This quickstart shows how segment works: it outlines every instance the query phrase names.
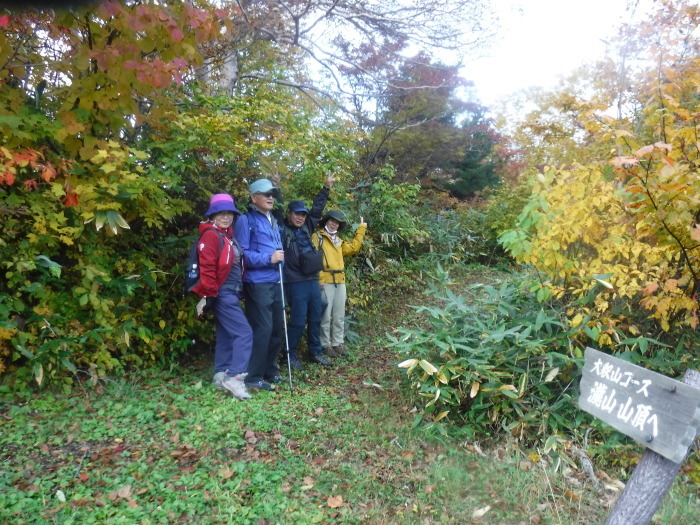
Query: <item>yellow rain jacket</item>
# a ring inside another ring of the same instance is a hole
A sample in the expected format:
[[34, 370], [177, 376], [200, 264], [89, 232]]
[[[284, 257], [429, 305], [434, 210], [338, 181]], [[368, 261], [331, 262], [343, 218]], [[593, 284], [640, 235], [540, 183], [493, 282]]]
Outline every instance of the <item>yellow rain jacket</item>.
[[351, 242], [347, 242], [340, 240], [338, 244], [334, 244], [330, 237], [325, 230], [318, 230], [313, 234], [312, 240], [317, 250], [320, 244], [324, 254], [323, 260], [324, 264], [324, 270], [320, 271], [319, 282], [322, 283], [340, 284], [345, 283], [344, 262], [343, 257], [347, 255], [352, 255], [358, 252], [362, 245], [367, 225], [365, 224], [359, 224], [354, 238]]

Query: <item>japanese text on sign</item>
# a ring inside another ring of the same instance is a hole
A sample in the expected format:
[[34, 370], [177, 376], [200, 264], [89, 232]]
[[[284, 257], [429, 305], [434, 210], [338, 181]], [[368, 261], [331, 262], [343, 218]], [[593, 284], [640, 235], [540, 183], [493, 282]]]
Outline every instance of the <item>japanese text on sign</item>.
[[[648, 404], [635, 403], [630, 395], [626, 395], [624, 390], [631, 389], [637, 394], [641, 394], [645, 397], [649, 397], [648, 388], [653, 382], [648, 379], [637, 380], [631, 371], [621, 371], [619, 367], [598, 358], [589, 371], [593, 375], [608, 381], [608, 383], [595, 381], [587, 399], [592, 405], [613, 415], [619, 420], [630, 424], [643, 432], [647, 432], [654, 437], [658, 437], [658, 416], [652, 412], [652, 406]], [[622, 390], [618, 396], [618, 389], [610, 387], [611, 382]]]

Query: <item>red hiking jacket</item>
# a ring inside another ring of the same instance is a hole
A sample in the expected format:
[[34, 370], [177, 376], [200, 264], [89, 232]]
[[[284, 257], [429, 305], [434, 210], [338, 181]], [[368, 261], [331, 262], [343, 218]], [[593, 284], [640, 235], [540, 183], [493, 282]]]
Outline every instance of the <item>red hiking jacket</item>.
[[218, 291], [228, 276], [235, 260], [235, 252], [232, 245], [233, 231], [232, 226], [225, 230], [218, 230], [224, 233], [223, 246], [220, 251], [221, 242], [219, 234], [214, 230], [204, 231], [210, 228], [218, 229], [213, 223], [205, 222], [199, 224], [200, 239], [198, 246], [200, 273], [200, 282], [191, 290], [203, 297], [214, 297], [218, 295]]

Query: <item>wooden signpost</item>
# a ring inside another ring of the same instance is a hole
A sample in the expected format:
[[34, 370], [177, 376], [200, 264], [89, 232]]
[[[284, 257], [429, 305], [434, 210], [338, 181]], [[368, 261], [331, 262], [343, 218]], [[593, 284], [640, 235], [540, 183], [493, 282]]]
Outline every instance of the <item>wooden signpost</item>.
[[585, 363], [580, 388], [579, 407], [636, 440], [644, 446], [677, 463], [684, 459], [689, 447], [694, 441], [700, 422], [700, 390], [691, 386], [590, 348], [585, 351]]
[[585, 352], [585, 361], [580, 388], [579, 407], [607, 423], [619, 431], [633, 438], [647, 448], [643, 457], [632, 476], [606, 524], [640, 525], [649, 523], [679, 470], [700, 428], [700, 373], [689, 370], [683, 383], [588, 347]]

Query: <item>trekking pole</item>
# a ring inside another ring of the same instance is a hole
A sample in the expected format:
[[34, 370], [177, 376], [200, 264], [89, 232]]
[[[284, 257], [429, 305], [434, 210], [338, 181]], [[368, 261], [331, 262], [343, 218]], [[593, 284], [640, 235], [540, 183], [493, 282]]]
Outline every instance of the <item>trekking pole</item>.
[[292, 373], [291, 369], [290, 350], [289, 346], [287, 325], [286, 316], [286, 307], [284, 290], [283, 283], [283, 271], [282, 264], [279, 264], [280, 283], [282, 299], [284, 329], [286, 354], [288, 366], [289, 384], [290, 392], [293, 392]]

